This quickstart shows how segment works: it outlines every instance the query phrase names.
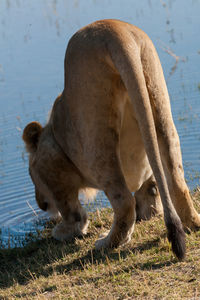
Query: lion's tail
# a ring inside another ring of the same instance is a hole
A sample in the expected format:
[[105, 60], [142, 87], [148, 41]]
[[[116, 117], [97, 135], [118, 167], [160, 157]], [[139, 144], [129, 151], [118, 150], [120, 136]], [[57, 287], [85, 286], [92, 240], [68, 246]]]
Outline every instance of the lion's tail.
[[143, 140], [146, 152], [152, 169], [157, 182], [164, 210], [164, 216], [165, 222], [168, 232], [168, 238], [172, 245], [172, 250], [179, 259], [183, 259], [185, 255], [185, 235], [182, 224], [179, 217], [176, 212], [171, 200], [165, 175], [161, 159], [152, 109], [146, 83], [139, 49], [131, 34], [125, 33], [125, 36], [119, 35], [114, 36], [108, 46], [108, 48], [111, 58], [123, 81], [127, 89], [130, 98], [133, 104], [136, 114]]

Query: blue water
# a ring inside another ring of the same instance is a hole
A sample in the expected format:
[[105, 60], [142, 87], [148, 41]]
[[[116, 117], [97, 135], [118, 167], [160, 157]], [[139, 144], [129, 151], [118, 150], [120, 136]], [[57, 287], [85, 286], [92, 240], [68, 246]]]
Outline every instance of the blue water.
[[[0, 144], [0, 221], [1, 235], [4, 245], [10, 240], [10, 236], [20, 237], [27, 233], [35, 231], [35, 223], [42, 215], [35, 202], [33, 186], [28, 174], [28, 162], [21, 136], [24, 126], [29, 122], [35, 120], [45, 124], [48, 113], [57, 95], [62, 91], [64, 75], [63, 62], [67, 43], [72, 34], [81, 27], [98, 19], [109, 18], [115, 18], [127, 21], [140, 27], [151, 37], [158, 51], [165, 75], [170, 95], [173, 115], [180, 137], [183, 155], [184, 168], [189, 187], [193, 190], [199, 183], [200, 159], [200, 59], [200, 0], [173, 0], [169, 1], [149, 0], [138, 1], [128, 0], [90, 0], [84, 1], [48, 0], [11, 0], [0, 0], [0, 7]], [[107, 205], [107, 199], [103, 198], [103, 204]]]

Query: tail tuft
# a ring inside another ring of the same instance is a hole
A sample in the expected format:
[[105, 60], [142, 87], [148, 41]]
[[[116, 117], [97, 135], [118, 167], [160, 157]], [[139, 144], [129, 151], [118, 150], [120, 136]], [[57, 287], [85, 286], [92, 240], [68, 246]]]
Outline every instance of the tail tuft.
[[173, 223], [169, 223], [167, 224], [168, 234], [168, 239], [171, 243], [172, 245], [172, 249], [175, 254], [179, 260], [183, 260], [185, 256], [186, 251], [185, 238], [185, 234], [181, 221], [177, 219], [173, 219]]

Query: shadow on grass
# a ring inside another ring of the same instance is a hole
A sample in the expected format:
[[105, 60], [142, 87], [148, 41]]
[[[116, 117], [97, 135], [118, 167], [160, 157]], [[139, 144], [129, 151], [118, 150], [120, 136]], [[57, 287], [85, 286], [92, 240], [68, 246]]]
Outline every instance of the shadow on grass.
[[[48, 277], [56, 271], [58, 273], [69, 272], [72, 270], [84, 270], [84, 265], [96, 263], [107, 263], [107, 259], [118, 261], [136, 253], [142, 253], [147, 250], [159, 246], [160, 238], [148, 241], [136, 247], [123, 250], [120, 250], [120, 257], [118, 252], [114, 251], [107, 251], [101, 252], [90, 249], [85, 256], [77, 255], [80, 257], [71, 260], [70, 263], [65, 263], [65, 258], [69, 255], [78, 254], [80, 247], [73, 241], [66, 243], [56, 241], [51, 238], [47, 238], [29, 244], [23, 248], [13, 249], [6, 249], [0, 250], [0, 288], [6, 288], [11, 286], [15, 283], [22, 284], [26, 284], [34, 278], [37, 278], [41, 276]], [[148, 263], [134, 263], [134, 266], [127, 265], [125, 272], [135, 268], [142, 270], [161, 268], [167, 265], [171, 265], [175, 262], [169, 261], [157, 264], [154, 262], [149, 261]], [[52, 264], [60, 259], [63, 259], [59, 265], [52, 266]]]
[[28, 283], [30, 279], [36, 278], [42, 275], [43, 276], [47, 277], [53, 273], [53, 268], [51, 271], [49, 267], [47, 271], [46, 267], [54, 262], [61, 259], [65, 256], [79, 251], [79, 247], [76, 245], [74, 240], [67, 243], [59, 242], [52, 238], [46, 238], [27, 244], [24, 248], [4, 249], [0, 249], [0, 288], [5, 288], [10, 286], [14, 283], [24, 284]]
[[[153, 240], [143, 243], [136, 247], [132, 248], [128, 248], [124, 250], [120, 250], [120, 255], [117, 251], [108, 250], [98, 251], [94, 249], [89, 250], [86, 255], [72, 261], [71, 263], [63, 265], [56, 266], [56, 271], [59, 273], [68, 272], [75, 268], [80, 270], [84, 270], [84, 266], [91, 265], [95, 263], [107, 263], [108, 259], [112, 261], [117, 261], [126, 259], [128, 256], [140, 253], [142, 253], [155, 247], [158, 247], [160, 242], [160, 237]], [[138, 262], [134, 263], [134, 266], [128, 266], [122, 271], [130, 271], [130, 268], [133, 269], [147, 270], [154, 269], [160, 269], [166, 266], [172, 265], [177, 262], [177, 259], [170, 260], [158, 263], [154, 260], [143, 263]]]

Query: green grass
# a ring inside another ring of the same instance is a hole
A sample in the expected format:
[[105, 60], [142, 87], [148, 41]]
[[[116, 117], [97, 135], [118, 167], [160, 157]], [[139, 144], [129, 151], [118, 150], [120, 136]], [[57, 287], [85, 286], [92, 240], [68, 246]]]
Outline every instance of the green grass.
[[[124, 299], [199, 299], [200, 295], [200, 232], [190, 233], [187, 237], [187, 258], [182, 262], [177, 261], [172, 252], [166, 237], [166, 231], [162, 218], [156, 217], [149, 221], [137, 223], [131, 242], [114, 250], [98, 252], [94, 250], [94, 242], [102, 232], [110, 228], [112, 221], [112, 209], [103, 209], [99, 212], [91, 213], [89, 232], [87, 236], [81, 239], [76, 239], [70, 242], [57, 242], [50, 237], [50, 228], [42, 234], [41, 240], [30, 242], [23, 248], [5, 249], [0, 249], [0, 299]], [[200, 212], [200, 194], [198, 190], [194, 195], [195, 204]]]

